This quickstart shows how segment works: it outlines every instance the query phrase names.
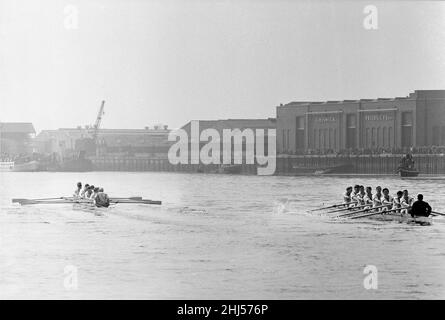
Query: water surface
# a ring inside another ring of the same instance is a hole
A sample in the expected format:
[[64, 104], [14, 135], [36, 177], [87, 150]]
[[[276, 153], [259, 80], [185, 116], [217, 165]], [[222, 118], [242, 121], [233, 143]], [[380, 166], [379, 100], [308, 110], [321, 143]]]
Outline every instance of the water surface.
[[[397, 223], [366, 220], [337, 220], [321, 212], [309, 213], [309, 209], [338, 202], [345, 187], [355, 184], [388, 186], [392, 191], [408, 188], [414, 193], [421, 192], [436, 211], [445, 211], [444, 178], [402, 179], [395, 177], [269, 177], [201, 174], [97, 172], [89, 173], [14, 173], [0, 172], [0, 298], [128, 299], [342, 299], [445, 298], [445, 219], [437, 219], [433, 226], [425, 227]], [[163, 206], [118, 205], [98, 216], [92, 212], [75, 210], [69, 205], [50, 205], [20, 206], [11, 204], [11, 198], [39, 198], [70, 195], [78, 181], [103, 186], [111, 196], [136, 196], [163, 201]], [[375, 265], [378, 271], [378, 290], [366, 290], [363, 285], [365, 265]], [[66, 266], [77, 267], [78, 282], [77, 289], [66, 288]]]

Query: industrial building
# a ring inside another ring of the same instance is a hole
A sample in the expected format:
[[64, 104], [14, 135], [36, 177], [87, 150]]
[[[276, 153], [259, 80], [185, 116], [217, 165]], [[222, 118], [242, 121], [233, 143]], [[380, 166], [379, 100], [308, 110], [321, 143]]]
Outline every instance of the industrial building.
[[360, 150], [384, 150], [390, 152], [396, 150], [403, 151], [418, 147], [445, 146], [445, 90], [417, 90], [405, 97], [369, 99], [317, 102], [299, 101], [277, 106], [277, 154], [339, 153], [343, 151]]
[[[194, 120], [198, 126], [198, 136], [194, 137], [192, 130], [192, 121], [189, 122], [181, 128], [186, 131], [189, 138], [189, 143], [196, 142], [199, 146], [199, 150], [209, 142], [206, 140], [202, 141], [200, 138], [203, 131], [209, 129], [217, 130], [220, 141], [220, 150], [223, 150], [225, 141], [223, 139], [223, 133], [224, 129], [233, 131], [239, 129], [242, 134], [246, 128], [256, 133], [259, 130], [263, 130], [264, 136], [264, 151], [266, 156], [269, 150], [268, 143], [269, 129], [276, 129], [276, 118], [268, 118], [266, 119], [232, 119], [210, 120]], [[258, 144], [256, 134], [251, 141], [248, 141], [247, 137], [243, 135], [242, 145], [240, 146], [240, 151], [244, 154], [248, 150], [256, 150], [257, 145]], [[230, 141], [231, 147], [232, 158], [234, 156], [237, 142], [233, 136]], [[221, 158], [223, 156], [221, 151]]]
[[[160, 156], [165, 157], [169, 150], [168, 133], [171, 131], [165, 126], [155, 126], [152, 128], [146, 127], [142, 129], [99, 129], [97, 135], [97, 146], [93, 144], [94, 151], [92, 155], [105, 156], [138, 156], [153, 157]], [[76, 128], [63, 128], [55, 130], [45, 130], [39, 133], [35, 140], [35, 146], [39, 153], [44, 154], [56, 154], [61, 158], [83, 151], [88, 144], [83, 142], [91, 140], [91, 128], [78, 127]]]
[[32, 140], [35, 134], [35, 130], [32, 123], [10, 122], [4, 122], [0, 124], [0, 154], [2, 159], [4, 160], [7, 158], [15, 158], [24, 155], [33, 153]]

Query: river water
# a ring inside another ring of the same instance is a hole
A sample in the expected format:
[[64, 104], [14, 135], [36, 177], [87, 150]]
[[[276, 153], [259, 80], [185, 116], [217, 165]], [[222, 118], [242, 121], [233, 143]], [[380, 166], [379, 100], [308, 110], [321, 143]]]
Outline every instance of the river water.
[[[445, 210], [444, 178], [401, 179], [394, 177], [305, 177], [245, 176], [200, 174], [99, 172], [85, 173], [30, 173], [0, 172], [0, 298], [61, 299], [294, 299], [406, 299], [445, 298], [445, 218], [438, 218], [432, 226], [416, 226], [393, 222], [382, 222], [366, 219], [340, 220], [321, 212], [306, 212], [321, 205], [338, 203], [345, 186], [356, 184], [388, 186], [392, 191], [406, 188], [414, 193], [421, 192], [436, 211]], [[123, 203], [101, 213], [75, 210], [69, 205], [43, 205], [21, 206], [11, 203], [11, 198], [40, 198], [70, 195], [78, 181], [103, 186], [110, 196], [136, 196], [163, 201], [162, 207]], [[377, 271], [372, 274], [376, 289], [365, 289], [365, 266], [374, 266]]]

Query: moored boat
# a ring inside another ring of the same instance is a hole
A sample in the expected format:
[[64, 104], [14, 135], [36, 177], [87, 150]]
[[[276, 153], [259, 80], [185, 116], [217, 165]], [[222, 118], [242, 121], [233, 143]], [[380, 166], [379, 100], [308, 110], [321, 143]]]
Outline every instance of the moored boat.
[[15, 163], [11, 161], [0, 161], [0, 171], [12, 171], [12, 170], [14, 167]]
[[35, 160], [23, 163], [16, 163], [12, 169], [11, 170], [11, 171], [16, 172], [33, 172], [38, 171], [39, 165], [38, 161], [33, 161]]
[[318, 175], [329, 174], [342, 173], [346, 173], [350, 172], [353, 167], [353, 165], [348, 163], [349, 164], [344, 164], [322, 167], [313, 167], [301, 166], [297, 165], [293, 166], [294, 174], [299, 175], [313, 174]]
[[417, 177], [419, 175], [419, 171], [413, 168], [413, 169], [404, 168], [400, 168], [399, 171], [400, 176], [403, 177]]

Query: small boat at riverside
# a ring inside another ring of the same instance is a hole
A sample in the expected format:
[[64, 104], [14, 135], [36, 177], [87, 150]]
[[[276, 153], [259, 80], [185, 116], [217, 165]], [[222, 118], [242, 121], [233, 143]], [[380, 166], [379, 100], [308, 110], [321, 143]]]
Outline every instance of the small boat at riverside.
[[234, 165], [221, 165], [219, 169], [218, 168], [218, 173], [233, 174], [240, 174], [242, 170], [242, 165], [236, 164], [232, 164]]
[[419, 175], [419, 171], [413, 168], [400, 168], [399, 171], [400, 176], [403, 177], [417, 177]]
[[339, 165], [328, 166], [320, 167], [315, 167], [303, 166], [297, 165], [293, 166], [294, 174], [299, 175], [313, 174], [316, 175], [330, 174], [341, 173], [346, 173], [350, 172], [354, 165], [350, 164], [341, 164]]
[[22, 162], [24, 163], [12, 162], [0, 162], [0, 171], [17, 172], [33, 172], [38, 171], [39, 167], [39, 165], [38, 161], [34, 161]]
[[0, 171], [12, 171], [14, 167], [15, 163], [11, 161], [0, 161]]
[[87, 199], [82, 199], [71, 197], [46, 198], [36, 199], [32, 199], [18, 198], [12, 199], [12, 203], [17, 203], [23, 206], [24, 205], [64, 205], [68, 204], [73, 205], [73, 210], [106, 210], [118, 204], [132, 204], [155, 205], [161, 205], [162, 201], [145, 199], [139, 196], [137, 197], [110, 197], [110, 207], [101, 207], [96, 205], [93, 200]]

